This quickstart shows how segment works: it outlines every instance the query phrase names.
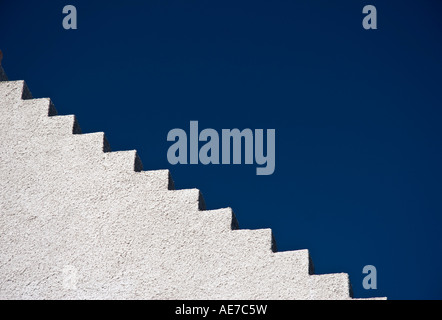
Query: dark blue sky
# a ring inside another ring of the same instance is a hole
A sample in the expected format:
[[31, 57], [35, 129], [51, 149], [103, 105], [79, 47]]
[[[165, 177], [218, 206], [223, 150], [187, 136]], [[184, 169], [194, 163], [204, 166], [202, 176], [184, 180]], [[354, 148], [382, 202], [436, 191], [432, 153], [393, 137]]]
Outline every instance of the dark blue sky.
[[[146, 169], [170, 168], [177, 188], [200, 188], [210, 209], [229, 206], [235, 211], [242, 228], [272, 228], [280, 250], [310, 249], [317, 273], [349, 272], [356, 297], [387, 296], [391, 299], [442, 299], [442, 234], [442, 109], [442, 2], [433, 0], [393, 1], [325, 0], [303, 1], [167, 1], [0, 1], [0, 47], [4, 52], [3, 66], [11, 79], [25, 79], [35, 97], [51, 97], [60, 114], [76, 114], [84, 132], [105, 131], [113, 150], [137, 149]], [[198, 120], [200, 128], [276, 129], [276, 170], [272, 176], [255, 176], [256, 165], [170, 165], [167, 161], [167, 133], [174, 128], [189, 130], [189, 120]], [[376, 5], [378, 12], [378, 30], [365, 31], [362, 27], [362, 7], [367, 4]], [[362, 268], [368, 264], [377, 266], [378, 290], [365, 291], [362, 286]], [[78, 9], [78, 30], [62, 29], [62, 8], [69, 3]]]

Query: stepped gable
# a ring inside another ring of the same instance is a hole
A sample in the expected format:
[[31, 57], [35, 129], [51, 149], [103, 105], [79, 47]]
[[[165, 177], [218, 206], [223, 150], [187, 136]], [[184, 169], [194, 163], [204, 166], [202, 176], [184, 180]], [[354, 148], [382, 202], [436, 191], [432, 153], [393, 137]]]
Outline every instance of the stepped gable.
[[59, 115], [50, 99], [33, 97], [24, 81], [8, 81], [4, 70], [0, 70], [0, 260], [0, 299], [343, 299], [352, 299], [351, 288], [348, 275], [344, 273], [315, 275], [308, 250], [278, 252], [271, 229], [241, 230], [231, 208], [206, 211], [202, 193], [198, 189], [175, 190], [169, 170], [146, 170], [135, 150], [113, 152], [103, 132], [83, 133], [74, 115]]

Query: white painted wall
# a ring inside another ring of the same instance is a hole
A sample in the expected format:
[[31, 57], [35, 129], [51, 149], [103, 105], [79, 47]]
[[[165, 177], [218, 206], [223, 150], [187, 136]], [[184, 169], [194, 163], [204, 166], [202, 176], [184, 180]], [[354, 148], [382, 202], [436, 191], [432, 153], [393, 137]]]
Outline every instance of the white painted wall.
[[312, 267], [308, 251], [276, 252], [271, 230], [237, 230], [237, 223], [231, 208], [205, 211], [201, 193], [197, 190], [174, 190], [168, 170], [144, 171], [135, 151], [111, 152], [103, 133], [81, 134], [74, 116], [55, 116], [55, 110], [49, 99], [32, 99], [23, 81], [1, 81], [0, 89], [0, 299], [349, 299], [350, 286], [347, 274], [311, 275]]

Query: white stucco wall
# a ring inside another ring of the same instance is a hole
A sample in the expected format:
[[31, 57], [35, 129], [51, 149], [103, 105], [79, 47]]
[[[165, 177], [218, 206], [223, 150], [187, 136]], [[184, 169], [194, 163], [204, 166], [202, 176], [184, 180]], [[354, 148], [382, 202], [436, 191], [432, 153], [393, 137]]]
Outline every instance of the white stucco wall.
[[81, 134], [74, 116], [57, 116], [49, 99], [32, 99], [23, 81], [1, 81], [0, 89], [0, 299], [277, 299], [349, 299], [350, 286], [347, 274], [312, 275], [312, 264], [307, 250], [277, 253], [271, 230], [238, 230], [235, 216], [230, 208], [204, 211], [204, 204], [199, 190], [174, 190], [168, 170], [144, 171], [135, 151], [111, 152], [103, 133]]

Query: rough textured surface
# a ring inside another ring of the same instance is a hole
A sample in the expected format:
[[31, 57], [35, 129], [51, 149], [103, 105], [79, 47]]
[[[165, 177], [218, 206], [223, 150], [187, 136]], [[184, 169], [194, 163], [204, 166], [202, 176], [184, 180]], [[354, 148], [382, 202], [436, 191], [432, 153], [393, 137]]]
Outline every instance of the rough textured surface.
[[[74, 116], [58, 116], [54, 107], [49, 99], [33, 99], [24, 81], [1, 81], [0, 87], [0, 299], [268, 299], [351, 299], [351, 289], [347, 274], [312, 275], [313, 267], [308, 251], [277, 252], [271, 230], [238, 230], [238, 224], [231, 208], [204, 211], [204, 202], [198, 190], [173, 190], [173, 183], [167, 170], [142, 171], [142, 164], [135, 151], [112, 152], [103, 133], [82, 134]], [[6, 80], [3, 70], [0, 70], [1, 79]]]

